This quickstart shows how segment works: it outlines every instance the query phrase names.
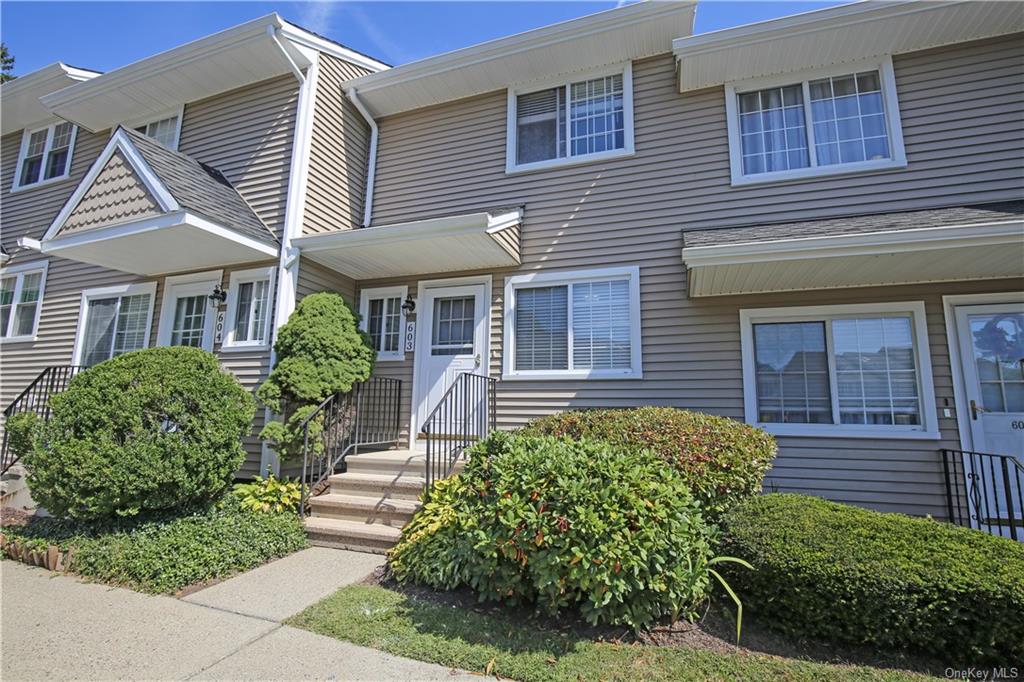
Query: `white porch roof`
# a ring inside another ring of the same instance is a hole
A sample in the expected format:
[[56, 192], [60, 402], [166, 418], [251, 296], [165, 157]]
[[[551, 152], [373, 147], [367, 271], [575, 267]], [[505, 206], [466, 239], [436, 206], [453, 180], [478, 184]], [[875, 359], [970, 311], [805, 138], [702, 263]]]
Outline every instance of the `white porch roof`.
[[507, 267], [519, 264], [519, 228], [522, 218], [522, 209], [516, 208], [492, 212], [479, 212], [390, 225], [303, 236], [292, 240], [292, 245], [313, 260], [356, 280]]
[[689, 297], [697, 297], [967, 280], [1024, 277], [1024, 220], [1018, 218], [1008, 221], [823, 236], [801, 237], [683, 247], [682, 258], [687, 269]]

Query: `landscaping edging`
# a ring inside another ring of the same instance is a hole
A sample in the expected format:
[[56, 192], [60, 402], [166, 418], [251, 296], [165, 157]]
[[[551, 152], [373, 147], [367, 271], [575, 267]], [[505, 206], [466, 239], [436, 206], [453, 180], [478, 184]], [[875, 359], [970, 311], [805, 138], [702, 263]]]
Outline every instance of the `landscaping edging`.
[[69, 572], [74, 551], [72, 547], [62, 551], [57, 545], [50, 544], [44, 549], [34, 549], [29, 547], [28, 543], [23, 543], [16, 539], [8, 540], [6, 533], [0, 533], [0, 549], [8, 558], [33, 566], [42, 567], [55, 572]]

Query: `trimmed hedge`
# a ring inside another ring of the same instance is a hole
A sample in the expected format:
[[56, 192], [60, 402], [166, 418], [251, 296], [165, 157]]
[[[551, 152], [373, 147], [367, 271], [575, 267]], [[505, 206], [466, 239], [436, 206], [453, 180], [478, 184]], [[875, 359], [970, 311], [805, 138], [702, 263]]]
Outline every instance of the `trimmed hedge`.
[[768, 494], [746, 502], [725, 516], [726, 534], [720, 551], [748, 560], [756, 570], [730, 571], [729, 580], [751, 614], [761, 623], [791, 635], [923, 652], [955, 665], [980, 664], [1007, 665], [1024, 660], [1024, 544], [932, 520], [878, 512], [795, 494]]
[[28, 452], [20, 452], [29, 475], [28, 482], [33, 498], [55, 516], [88, 519], [135, 515], [143, 512], [207, 506], [227, 491], [246, 454], [240, 440], [250, 432], [256, 401], [233, 376], [222, 370], [213, 354], [191, 347], [158, 347], [124, 354], [83, 371], [72, 379], [66, 391], [50, 398], [51, 420], [35, 429]]
[[674, 466], [684, 479], [708, 518], [714, 520], [737, 502], [761, 492], [763, 478], [771, 466], [777, 451], [774, 439], [762, 430], [728, 418], [667, 407], [643, 407], [632, 409], [618, 409], [571, 411], [540, 418], [531, 422], [523, 431], [530, 435], [566, 436], [574, 439], [587, 438], [601, 440], [621, 449], [650, 449]]
[[255, 513], [230, 505], [224, 509], [181, 516], [161, 516], [92, 522], [39, 518], [24, 526], [9, 526], [2, 529], [6, 542], [16, 541], [30, 549], [44, 550], [51, 545], [70, 552], [65, 570], [107, 583], [152, 593], [172, 593], [190, 585], [228, 576], [308, 546], [304, 526], [296, 513]]
[[565, 608], [578, 608], [590, 623], [625, 624], [639, 629], [666, 615], [690, 615], [709, 590], [710, 531], [680, 475], [649, 451], [620, 450], [604, 443], [496, 432], [469, 451], [470, 459], [462, 474], [437, 483], [423, 508], [404, 529], [401, 542], [389, 554], [395, 578], [447, 590], [468, 585], [484, 600], [533, 603], [550, 614]]

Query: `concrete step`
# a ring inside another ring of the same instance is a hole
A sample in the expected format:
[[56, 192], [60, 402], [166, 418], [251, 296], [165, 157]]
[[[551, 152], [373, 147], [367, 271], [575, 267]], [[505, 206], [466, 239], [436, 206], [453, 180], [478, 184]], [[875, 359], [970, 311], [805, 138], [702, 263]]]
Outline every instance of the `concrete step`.
[[347, 472], [355, 473], [378, 474], [382, 473], [424, 475], [425, 471], [425, 458], [422, 452], [410, 450], [393, 450], [348, 456], [346, 460]]
[[384, 554], [397, 543], [401, 535], [400, 529], [377, 524], [320, 517], [308, 517], [305, 521], [306, 532], [312, 545], [379, 554]]
[[377, 499], [400, 499], [417, 501], [425, 485], [425, 479], [415, 473], [386, 473], [382, 471], [378, 473], [358, 473], [350, 472], [334, 475], [329, 478], [331, 493], [351, 496], [370, 497]]
[[309, 499], [311, 516], [346, 520], [388, 526], [399, 529], [409, 522], [420, 505], [418, 501], [409, 500], [376, 498], [330, 493]]

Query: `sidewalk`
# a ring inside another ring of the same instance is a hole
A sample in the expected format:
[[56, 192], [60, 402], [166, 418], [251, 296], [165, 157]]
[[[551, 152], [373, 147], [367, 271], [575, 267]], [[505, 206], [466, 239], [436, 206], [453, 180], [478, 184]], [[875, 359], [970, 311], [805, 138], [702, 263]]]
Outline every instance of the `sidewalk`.
[[314, 547], [180, 599], [139, 594], [128, 590], [88, 583], [9, 561], [0, 562], [0, 677], [4, 680], [191, 680], [445, 680], [478, 678], [442, 667], [401, 658], [282, 625], [283, 620], [344, 585], [363, 579], [382, 559], [376, 556]]

